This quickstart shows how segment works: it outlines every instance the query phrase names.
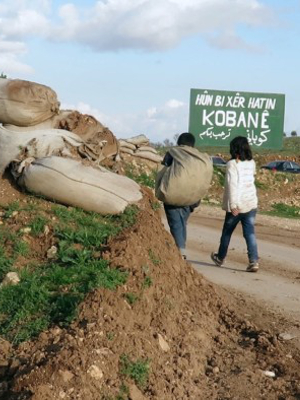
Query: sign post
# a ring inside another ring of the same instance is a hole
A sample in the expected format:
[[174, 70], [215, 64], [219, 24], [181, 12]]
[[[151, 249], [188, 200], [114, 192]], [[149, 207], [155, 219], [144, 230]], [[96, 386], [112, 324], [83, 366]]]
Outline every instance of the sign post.
[[284, 119], [285, 99], [285, 95], [281, 94], [221, 91], [198, 89], [191, 89], [190, 100], [189, 131], [196, 137], [196, 145], [203, 146], [228, 146], [231, 140], [237, 136], [246, 136], [250, 144], [256, 148], [275, 149], [282, 149]]

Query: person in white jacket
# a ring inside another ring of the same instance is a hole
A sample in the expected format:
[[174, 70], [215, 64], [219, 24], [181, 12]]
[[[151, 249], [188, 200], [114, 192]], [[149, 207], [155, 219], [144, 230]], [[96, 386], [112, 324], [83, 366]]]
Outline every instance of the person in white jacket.
[[230, 143], [230, 153], [232, 158], [227, 164], [225, 182], [225, 189], [223, 199], [223, 208], [226, 212], [219, 248], [217, 253], [213, 252], [210, 257], [216, 265], [222, 267], [224, 264], [232, 234], [239, 222], [242, 224], [243, 234], [246, 242], [249, 262], [247, 269], [248, 272], [257, 272], [259, 268], [257, 244], [254, 226], [258, 202], [255, 184], [256, 165], [252, 157], [252, 152], [250, 146], [246, 137], [238, 136], [233, 139]]

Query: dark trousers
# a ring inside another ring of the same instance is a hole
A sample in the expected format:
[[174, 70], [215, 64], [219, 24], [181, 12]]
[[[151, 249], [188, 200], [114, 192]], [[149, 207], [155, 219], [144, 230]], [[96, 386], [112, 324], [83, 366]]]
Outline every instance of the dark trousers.
[[186, 245], [187, 233], [187, 221], [189, 217], [192, 210], [190, 206], [184, 206], [180, 207], [172, 206], [165, 204], [164, 205], [165, 212], [170, 229], [170, 231], [174, 239], [176, 244], [179, 249], [185, 249]]
[[236, 227], [239, 222], [241, 222], [243, 231], [243, 235], [245, 239], [247, 247], [249, 262], [254, 262], [258, 261], [258, 255], [257, 244], [254, 225], [257, 210], [255, 209], [245, 213], [241, 213], [236, 216], [229, 212], [226, 212], [226, 215], [223, 227], [218, 254], [218, 259], [224, 260], [227, 254], [228, 249], [230, 241], [232, 234]]

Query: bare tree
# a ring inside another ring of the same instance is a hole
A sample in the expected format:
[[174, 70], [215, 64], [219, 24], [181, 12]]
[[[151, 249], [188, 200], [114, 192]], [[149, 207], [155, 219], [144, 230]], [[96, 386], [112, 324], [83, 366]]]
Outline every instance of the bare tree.
[[165, 147], [169, 147], [173, 146], [173, 142], [169, 139], [168, 138], [164, 140], [163, 143]]
[[181, 135], [178, 133], [174, 135], [173, 138], [174, 142], [177, 143], [178, 137]]

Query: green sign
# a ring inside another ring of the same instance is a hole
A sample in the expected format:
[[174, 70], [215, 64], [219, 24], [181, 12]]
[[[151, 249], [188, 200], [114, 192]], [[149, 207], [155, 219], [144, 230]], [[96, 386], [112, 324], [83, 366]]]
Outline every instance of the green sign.
[[251, 145], [258, 148], [278, 149], [282, 148], [285, 101], [285, 95], [281, 94], [219, 91], [213, 90], [195, 89], [191, 89], [190, 104], [189, 130], [196, 138], [196, 145], [215, 146], [228, 146], [231, 140], [237, 136], [246, 136]]

